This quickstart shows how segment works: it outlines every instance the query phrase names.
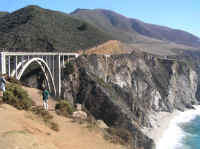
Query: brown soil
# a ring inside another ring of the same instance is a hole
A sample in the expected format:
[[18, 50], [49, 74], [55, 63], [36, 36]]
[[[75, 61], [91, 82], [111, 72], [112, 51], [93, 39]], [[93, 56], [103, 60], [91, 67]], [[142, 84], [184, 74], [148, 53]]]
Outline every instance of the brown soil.
[[90, 55], [91, 54], [95, 54], [100, 55], [105, 54], [112, 55], [119, 54], [123, 54], [131, 52], [131, 50], [130, 50], [125, 47], [124, 46], [120, 41], [115, 40], [111, 40], [95, 47], [88, 49], [85, 51], [79, 51], [79, 53]]
[[[100, 130], [96, 129], [89, 129], [86, 124], [80, 124], [76, 123], [71, 119], [56, 115], [54, 111], [49, 112], [54, 116], [54, 120], [59, 126], [59, 130], [60, 131], [56, 132], [47, 127], [39, 118], [31, 113], [32, 112], [20, 111], [8, 105], [4, 104], [0, 106], [0, 148], [3, 149], [121, 149], [125, 148], [120, 145], [113, 144], [104, 139], [103, 134]], [[42, 102], [41, 93], [39, 93], [39, 90], [30, 88], [24, 87], [36, 103], [37, 106], [42, 106]], [[51, 99], [49, 101], [50, 108], [52, 111], [56, 102]]]

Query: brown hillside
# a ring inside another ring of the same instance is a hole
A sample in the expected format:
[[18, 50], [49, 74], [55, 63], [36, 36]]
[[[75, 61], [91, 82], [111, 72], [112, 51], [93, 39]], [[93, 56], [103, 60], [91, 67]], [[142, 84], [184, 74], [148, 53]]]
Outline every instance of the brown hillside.
[[[59, 124], [59, 130], [60, 131], [56, 132], [50, 129], [37, 117], [31, 113], [23, 111], [20, 111], [8, 105], [4, 104], [0, 106], [0, 116], [1, 114], [0, 120], [1, 124], [0, 125], [0, 148], [3, 149], [94, 149], [92, 148], [99, 149], [123, 149], [122, 146], [110, 143], [103, 138], [103, 134], [99, 130], [95, 129], [92, 131], [83, 124], [81, 125], [77, 123], [72, 122], [72, 119], [67, 118], [56, 115], [54, 111], [51, 111], [51, 113], [54, 117], [54, 121]], [[35, 89], [25, 88], [33, 99], [37, 104], [41, 106], [42, 102], [41, 101], [41, 97], [39, 93], [39, 90]], [[50, 103], [51, 107], [55, 104], [50, 98]]]
[[111, 40], [107, 42], [97, 46], [89, 49], [85, 51], [79, 51], [82, 53], [90, 55], [91, 54], [107, 54], [111, 55], [118, 54], [130, 53], [131, 52], [133, 48], [132, 49], [128, 48], [126, 48], [124, 44], [122, 42], [115, 40]]
[[120, 54], [130, 53], [133, 51], [141, 51], [153, 54], [160, 55], [175, 55], [180, 54], [185, 50], [191, 50], [195, 51], [197, 49], [189, 47], [186, 46], [168, 42], [167, 44], [165, 43], [163, 43], [158, 40], [154, 40], [154, 42], [138, 43], [129, 44], [116, 40], [111, 40], [102, 44], [86, 50], [84, 51], [79, 51], [79, 53], [84, 54], [89, 54], [87, 55], [94, 54], [99, 54], [97, 55], [107, 54], [111, 55]]

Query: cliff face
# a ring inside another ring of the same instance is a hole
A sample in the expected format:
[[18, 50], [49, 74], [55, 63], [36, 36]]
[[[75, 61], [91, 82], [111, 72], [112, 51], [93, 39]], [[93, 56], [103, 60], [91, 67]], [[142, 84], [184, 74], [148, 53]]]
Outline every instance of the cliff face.
[[158, 112], [162, 111], [171, 112], [176, 109], [183, 110], [194, 107], [191, 106], [198, 103], [196, 96], [198, 77], [195, 71], [189, 66], [186, 63], [168, 60], [162, 60], [157, 58], [153, 58], [146, 55], [138, 55], [134, 53], [130, 55], [113, 56], [109, 57], [92, 55], [90, 56], [80, 56], [75, 62], [75, 71], [72, 75], [68, 76], [63, 75], [63, 83], [62, 96], [66, 99], [70, 99], [71, 104], [78, 102], [84, 104], [87, 109], [98, 119], [104, 120], [109, 126], [116, 127], [122, 127], [128, 129], [133, 134], [133, 146], [138, 148], [151, 149], [155, 148], [153, 140], [149, 138], [141, 131], [143, 127], [154, 127], [155, 121], [151, 120], [151, 116]]

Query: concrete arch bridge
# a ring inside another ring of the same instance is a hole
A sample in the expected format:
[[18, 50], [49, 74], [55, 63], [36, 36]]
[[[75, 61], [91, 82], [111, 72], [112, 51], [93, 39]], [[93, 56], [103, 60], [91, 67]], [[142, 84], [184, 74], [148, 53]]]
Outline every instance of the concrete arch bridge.
[[61, 94], [61, 70], [65, 65], [65, 61], [68, 61], [73, 58], [76, 58], [80, 55], [77, 53], [60, 53], [40, 52], [39, 53], [33, 52], [1, 52], [0, 55], [0, 73], [2, 74], [6, 74], [9, 76], [14, 77], [18, 80], [20, 80], [23, 74], [28, 67], [33, 63], [35, 63], [39, 65], [44, 75], [50, 92], [55, 96], [60, 96]]

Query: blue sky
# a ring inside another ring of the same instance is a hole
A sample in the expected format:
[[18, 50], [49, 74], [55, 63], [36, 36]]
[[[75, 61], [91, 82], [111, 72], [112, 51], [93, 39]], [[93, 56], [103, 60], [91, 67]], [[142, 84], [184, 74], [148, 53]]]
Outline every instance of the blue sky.
[[117, 12], [131, 18], [135, 18], [143, 21], [149, 23], [167, 26], [172, 28], [184, 30], [189, 32], [200, 37], [200, 0], [1, 0], [0, 11], [7, 11], [11, 12], [28, 5], [38, 5], [45, 8], [62, 11], [67, 13], [71, 12], [77, 8], [86, 8], [91, 9], [98, 8], [109, 9]]

